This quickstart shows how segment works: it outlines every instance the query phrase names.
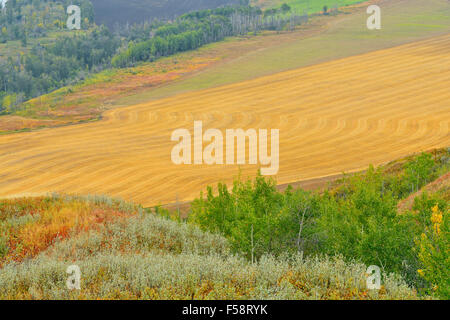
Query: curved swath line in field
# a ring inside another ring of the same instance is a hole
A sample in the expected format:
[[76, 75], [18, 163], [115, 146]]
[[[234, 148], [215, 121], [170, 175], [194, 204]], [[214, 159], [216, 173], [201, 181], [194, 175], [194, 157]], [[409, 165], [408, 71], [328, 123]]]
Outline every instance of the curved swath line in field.
[[[351, 134], [339, 137], [339, 142], [339, 146], [344, 149], [350, 151], [354, 140], [363, 143], [369, 149], [373, 145], [379, 144], [379, 141], [378, 141], [372, 137], [375, 135], [376, 130], [372, 130], [373, 134], [365, 134], [365, 130], [362, 129], [367, 128], [367, 119], [359, 119], [357, 129], [357, 135], [354, 131]], [[412, 135], [408, 136], [407, 139], [410, 140], [417, 135], [417, 131]], [[319, 152], [312, 152], [308, 154], [311, 156], [315, 156], [321, 153]], [[424, 139], [423, 136], [425, 132], [423, 132], [421, 136], [422, 142], [424, 142], [429, 139]], [[402, 143], [400, 143], [397, 149], [401, 147]], [[413, 114], [410, 118], [416, 117]], [[430, 135], [430, 137], [434, 137], [436, 135]], [[364, 125], [361, 125], [361, 122], [364, 122]], [[337, 139], [334, 139], [336, 143]], [[312, 142], [308, 141], [308, 144]], [[329, 143], [329, 141], [326, 142]]]
[[[364, 133], [367, 129], [367, 123], [368, 117], [363, 119], [361, 118], [359, 119], [359, 123], [360, 125], [361, 121], [365, 121], [365, 125], [363, 126], [357, 125], [359, 126], [355, 127], [355, 130], [348, 135], [353, 136], [355, 136], [361, 133]], [[384, 117], [388, 118], [390, 114], [393, 114], [390, 111], [385, 109], [381, 110], [380, 109], [378, 113], [374, 113], [370, 115], [370, 118], [374, 118], [375, 121], [377, 119], [376, 118], [381, 116], [381, 113], [383, 113]], [[327, 142], [326, 136], [323, 135], [318, 138], [324, 138], [323, 141]], [[379, 133], [378, 128], [376, 131], [372, 130], [374, 136], [375, 135]], [[334, 115], [332, 116], [338, 118], [344, 116], [341, 114], [339, 115]], [[332, 134], [328, 133], [327, 136], [333, 136]], [[408, 114], [407, 110], [402, 114]], [[397, 116], [402, 115], [397, 113], [396, 113]], [[307, 141], [310, 142], [312, 141]]]
[[[369, 155], [374, 152], [369, 144], [363, 144], [366, 148], [362, 150], [356, 148], [350, 147], [345, 149], [343, 152], [339, 144], [339, 149], [336, 150], [337, 153], [332, 156], [334, 157], [328, 157], [329, 164], [333, 164], [338, 163], [342, 161], [342, 159], [347, 159], [350, 161], [353, 157], [347, 156], [355, 152], [362, 160], [367, 156], [365, 155]], [[393, 147], [397, 146], [400, 148], [405, 146], [405, 142], [409, 142], [407, 138], [397, 141], [397, 144], [389, 144]], [[308, 168], [315, 167], [313, 163], [310, 167], [306, 166], [302, 168], [308, 171]], [[372, 154], [370, 158], [372, 159], [376, 159]], [[312, 154], [308, 154], [308, 156], [315, 157]], [[335, 145], [336, 143], [339, 141], [335, 141]], [[389, 152], [388, 150], [383, 152]], [[321, 157], [324, 159], [326, 157]], [[334, 161], [333, 159], [338, 159]]]
[[[281, 164], [279, 183], [285, 183], [300, 179], [325, 176], [347, 170], [363, 169], [369, 162], [380, 163], [405, 154], [433, 147], [446, 145], [449, 141], [448, 125], [449, 107], [445, 102], [450, 100], [448, 90], [450, 79], [450, 37], [448, 35], [426, 41], [313, 66], [245, 82], [179, 96], [106, 113], [104, 121], [93, 124], [23, 134], [0, 138], [0, 174], [5, 178], [0, 183], [0, 194], [52, 191], [108, 193], [147, 204], [155, 204], [175, 200], [176, 192], [185, 200], [197, 196], [201, 187], [221, 180], [228, 181], [237, 173], [238, 166], [230, 167], [220, 166], [178, 167], [170, 164], [170, 134], [173, 129], [184, 127], [192, 130], [193, 120], [204, 120], [204, 128], [281, 128]], [[256, 170], [254, 166], [242, 166], [243, 175], [253, 175]]]
[[[427, 121], [422, 120], [421, 126], [415, 126], [415, 130], [410, 130], [411, 134], [406, 137], [404, 136], [399, 136], [403, 138], [410, 140], [411, 138], [415, 138], [417, 135], [421, 140], [421, 142], [424, 142], [429, 139], [442, 136], [439, 132], [439, 134], [434, 134], [434, 131], [438, 131], [440, 129], [433, 127], [431, 128], [431, 132], [430, 130], [427, 135], [425, 135], [426, 131], [426, 126], [429, 126]], [[366, 146], [370, 147], [370, 143], [367, 143]], [[410, 118], [415, 118], [417, 117], [412, 116]], [[400, 144], [398, 148], [400, 148], [402, 144]], [[421, 120], [415, 120], [416, 122]], [[421, 114], [424, 115], [426, 114]]]
[[[350, 141], [354, 140], [363, 142], [365, 140], [369, 141], [364, 144], [368, 147], [372, 146], [370, 145], [378, 143], [374, 139], [374, 143], [370, 143], [370, 140], [372, 140], [372, 136], [378, 133], [379, 133], [379, 128], [375, 128], [377, 129], [371, 131], [375, 134], [365, 135], [360, 138], [356, 137], [351, 138], [350, 140], [348, 136], [341, 137], [341, 139], [346, 139], [351, 142], [345, 143], [345, 142], [340, 144], [341, 148], [347, 144], [351, 145], [353, 143]], [[365, 129], [367, 128], [367, 119], [359, 119], [357, 128], [354, 132], [350, 133], [350, 136], [356, 136], [358, 134], [363, 134]], [[422, 127], [422, 131], [417, 132], [409, 137], [410, 138], [415, 138], [416, 135], [421, 137], [421, 136], [425, 135], [426, 128], [427, 122], [423, 122]], [[416, 116], [412, 115], [411, 114], [410, 118], [414, 118]], [[312, 156], [316, 155], [313, 153], [308, 154]], [[435, 137], [435, 135], [431, 134], [430, 137]], [[365, 125], [360, 125], [363, 120], [364, 124]], [[309, 144], [313, 141], [308, 141]], [[402, 145], [400, 144], [399, 148]], [[323, 140], [326, 141], [326, 139]], [[426, 140], [421, 140], [424, 141]]]

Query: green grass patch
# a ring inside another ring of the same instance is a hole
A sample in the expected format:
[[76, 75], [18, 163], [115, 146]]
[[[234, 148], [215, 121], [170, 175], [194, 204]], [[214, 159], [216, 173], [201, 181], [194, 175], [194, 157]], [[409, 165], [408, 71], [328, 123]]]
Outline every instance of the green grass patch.
[[327, 6], [328, 10], [332, 9], [346, 6], [363, 2], [366, 0], [322, 0], [318, 1], [314, 0], [279, 0], [279, 4], [277, 7], [281, 6], [284, 3], [288, 4], [294, 11], [313, 13], [317, 13], [322, 12], [325, 6]]

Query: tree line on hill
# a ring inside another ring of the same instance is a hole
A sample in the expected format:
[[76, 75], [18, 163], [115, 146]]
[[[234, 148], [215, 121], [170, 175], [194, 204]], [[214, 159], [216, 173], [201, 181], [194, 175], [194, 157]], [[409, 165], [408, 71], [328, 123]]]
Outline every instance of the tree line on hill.
[[22, 102], [84, 79], [92, 72], [97, 72], [110, 66], [110, 60], [120, 45], [120, 40], [116, 37], [105, 27], [97, 27], [88, 33], [62, 37], [49, 46], [36, 45], [26, 54], [10, 57], [0, 65], [0, 114], [12, 113], [19, 108]]
[[83, 18], [82, 22], [83, 28], [88, 28], [94, 21], [94, 13], [92, 3], [88, 0], [9, 0], [5, 3], [5, 7], [1, 10], [0, 19], [1, 32], [0, 35], [0, 43], [5, 43], [12, 41], [20, 40], [25, 47], [30, 38], [37, 38], [46, 37], [51, 32], [57, 32], [65, 29], [67, 20], [66, 9], [70, 4], [78, 5], [81, 9], [83, 13]]
[[161, 26], [152, 32], [152, 37], [146, 41], [129, 44], [128, 49], [115, 56], [112, 60], [112, 65], [116, 67], [127, 67], [132, 66], [141, 61], [153, 61], [161, 57], [171, 55], [176, 53], [198, 48], [206, 44], [222, 40], [226, 37], [231, 36], [244, 35], [250, 32], [256, 33], [263, 30], [293, 30], [296, 25], [306, 22], [308, 18], [307, 15], [301, 15], [290, 11], [290, 7], [284, 7], [281, 12], [271, 10], [269, 15], [258, 8], [249, 6], [235, 8], [229, 7], [210, 10], [198, 11], [183, 15], [172, 23]]
[[[167, 22], [156, 20], [131, 26], [127, 25], [112, 31], [103, 26], [100, 27], [90, 24], [91, 17], [86, 18], [84, 30], [64, 33], [48, 44], [43, 44], [39, 41], [28, 50], [19, 51], [16, 56], [9, 56], [5, 59], [0, 60], [0, 114], [9, 114], [19, 111], [23, 102], [65, 86], [77, 83], [92, 74], [113, 67], [130, 67], [142, 62], [150, 62], [162, 57], [198, 48], [206, 44], [222, 40], [226, 37], [259, 32], [263, 30], [292, 30], [297, 25], [307, 21], [307, 16], [292, 12], [289, 6], [284, 6], [278, 10], [263, 11], [257, 7], [247, 6], [237, 6], [191, 12], [183, 15], [172, 21]], [[21, 21], [11, 25], [21, 25], [20, 33], [37, 35], [40, 33], [33, 33], [26, 27], [33, 16], [42, 18], [44, 28], [48, 33], [61, 25], [56, 22], [48, 26], [52, 12], [60, 12], [59, 7], [65, 5], [65, 1], [48, 0], [41, 3], [34, 0], [11, 0], [7, 5], [6, 11], [0, 15], [4, 18], [11, 14], [15, 21]], [[45, 12], [30, 15], [33, 9]], [[28, 49], [26, 40], [21, 42], [24, 49]], [[87, 6], [84, 0], [78, 0], [78, 4]], [[14, 37], [8, 37], [8, 40], [18, 40]]]

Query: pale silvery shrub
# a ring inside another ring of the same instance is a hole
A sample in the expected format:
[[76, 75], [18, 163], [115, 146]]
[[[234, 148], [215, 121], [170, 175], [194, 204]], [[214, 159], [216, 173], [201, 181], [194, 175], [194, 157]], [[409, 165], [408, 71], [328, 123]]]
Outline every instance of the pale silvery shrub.
[[[143, 214], [120, 220], [56, 243], [37, 257], [19, 264], [9, 264], [0, 269], [0, 298], [45, 299], [75, 299], [81, 297], [89, 299], [130, 297], [135, 298], [178, 299], [304, 299], [359, 298], [351, 292], [366, 292], [366, 266], [362, 263], [345, 261], [340, 257], [326, 257], [304, 258], [300, 255], [288, 257], [263, 256], [258, 262], [252, 263], [239, 256], [231, 255], [227, 241], [222, 236], [206, 233], [191, 225], [174, 222], [149, 214]], [[398, 276], [384, 276], [385, 293], [369, 293], [368, 298], [399, 299], [416, 298], [415, 294]], [[66, 286], [67, 275], [66, 270], [69, 265], [77, 265], [81, 271], [81, 290], [68, 290]], [[85, 200], [101, 205], [116, 206], [122, 203], [106, 197], [89, 196]], [[131, 212], [136, 212], [136, 207], [123, 204]], [[68, 202], [75, 197], [67, 197]]]

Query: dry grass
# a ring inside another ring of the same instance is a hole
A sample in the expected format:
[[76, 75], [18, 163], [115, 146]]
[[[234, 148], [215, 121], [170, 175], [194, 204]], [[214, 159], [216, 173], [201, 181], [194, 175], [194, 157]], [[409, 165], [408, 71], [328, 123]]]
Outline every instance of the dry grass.
[[49, 127], [61, 125], [65, 123], [64, 121], [40, 119], [34, 119], [17, 116], [11, 116], [2, 116], [0, 119], [0, 134], [8, 133], [23, 130], [27, 130], [38, 129], [44, 127]]
[[57, 241], [62, 240], [91, 229], [95, 229], [104, 224], [120, 217], [131, 216], [137, 207], [125, 208], [119, 201], [108, 200], [109, 203], [97, 201], [101, 198], [90, 198], [58, 196], [50, 197], [8, 199], [0, 200], [0, 266], [12, 262], [20, 262], [35, 256], [49, 247]]
[[[363, 169], [371, 163], [377, 165], [418, 151], [447, 146], [449, 141], [450, 95], [450, 34], [427, 40], [282, 73], [236, 84], [181, 95], [148, 103], [106, 112], [103, 121], [87, 124], [0, 137], [0, 176], [0, 196], [27, 193], [59, 192], [84, 194], [99, 193], [116, 196], [145, 205], [174, 202], [178, 195], [180, 201], [194, 199], [202, 188], [221, 180], [229, 183], [238, 171], [238, 166], [175, 166], [169, 157], [174, 144], [170, 140], [172, 131], [181, 127], [192, 130], [193, 120], [203, 120], [205, 128], [280, 128], [280, 169], [277, 179], [280, 184]], [[255, 175], [256, 166], [242, 166], [243, 175]]]

